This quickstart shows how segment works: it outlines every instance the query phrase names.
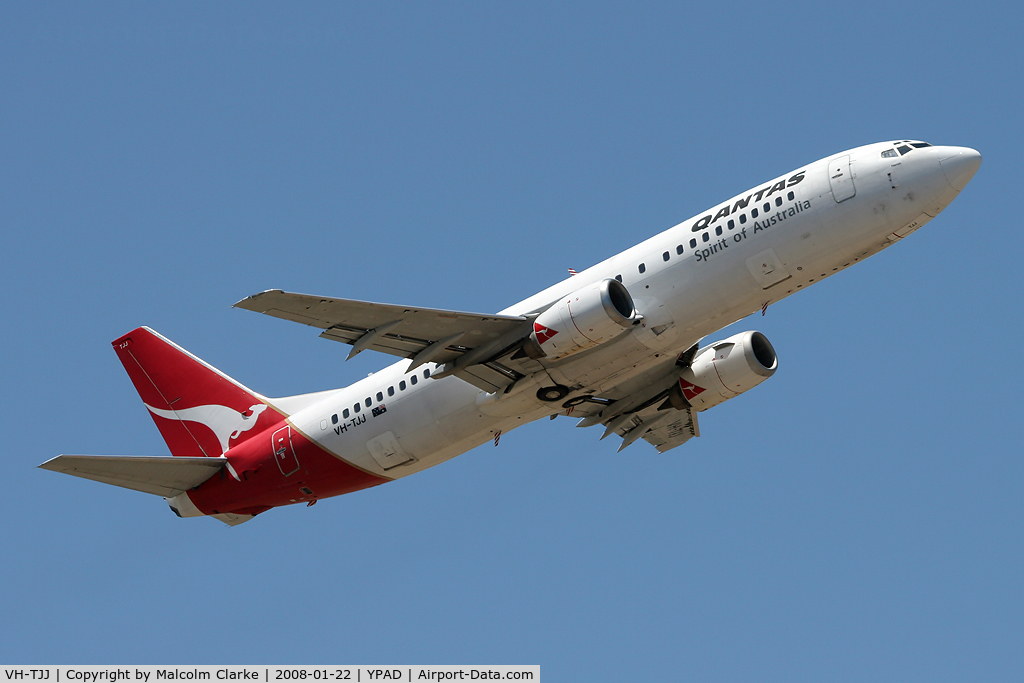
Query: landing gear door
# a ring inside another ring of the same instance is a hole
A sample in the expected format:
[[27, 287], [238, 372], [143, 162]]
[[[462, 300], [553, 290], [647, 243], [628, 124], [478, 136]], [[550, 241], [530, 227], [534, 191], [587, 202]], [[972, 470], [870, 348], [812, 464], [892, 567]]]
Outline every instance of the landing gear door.
[[840, 203], [855, 196], [856, 191], [850, 167], [850, 155], [846, 155], [830, 160], [828, 168], [829, 179], [832, 193], [836, 202]]

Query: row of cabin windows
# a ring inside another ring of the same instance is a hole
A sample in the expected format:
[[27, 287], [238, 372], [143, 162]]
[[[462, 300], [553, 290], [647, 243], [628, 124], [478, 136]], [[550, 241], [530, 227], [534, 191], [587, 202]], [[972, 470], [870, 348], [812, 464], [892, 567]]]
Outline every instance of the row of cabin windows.
[[[765, 202], [762, 206], [763, 212], [767, 214], [772, 208], [771, 202]], [[701, 239], [704, 243], [710, 241], [710, 231], [706, 231], [702, 233]], [[747, 223], [747, 217], [746, 213], [741, 213], [739, 217], [739, 223], [742, 225]], [[646, 271], [646, 264], [641, 262], [638, 266], [638, 272], [643, 275]], [[676, 254], [681, 256], [685, 251], [684, 246], [681, 244], [676, 247]], [[751, 208], [751, 216], [756, 219], [760, 215], [757, 207]], [[734, 219], [730, 219], [727, 224], [729, 230], [735, 229], [736, 223]], [[663, 252], [663, 261], [668, 262], [672, 256], [669, 251]], [[689, 242], [690, 249], [695, 249], [698, 243], [697, 239], [693, 238]], [[774, 201], [776, 207], [781, 207], [783, 203], [782, 197], [776, 197]], [[715, 227], [715, 235], [720, 237], [723, 233], [722, 226]], [[795, 198], [795, 193], [791, 190], [787, 195], [787, 199], [792, 202]], [[615, 279], [621, 282], [623, 281], [622, 274], [615, 275]]]
[[[342, 419], [348, 419], [352, 413], [361, 413], [361, 404], [356, 402], [351, 410], [347, 408], [342, 411]], [[398, 390], [403, 391], [407, 389], [407, 385], [405, 380], [401, 380], [398, 384]], [[363, 405], [368, 408], [372, 405], [373, 401], [370, 396], [363, 400]], [[392, 385], [387, 388], [386, 392], [389, 397], [395, 395], [395, 387]], [[375, 397], [377, 402], [382, 402], [384, 399], [384, 391], [376, 393]], [[418, 375], [412, 375], [409, 379], [410, 384], [415, 386], [418, 382]], [[336, 424], [340, 421], [338, 414], [333, 414], [331, 420], [332, 424]], [[430, 377], [430, 370], [426, 369], [421, 373], [425, 379]]]
[[[762, 207], [763, 211], [767, 214], [771, 209], [771, 202], [765, 202]], [[710, 239], [710, 232], [707, 231], [702, 234], [702, 241], [707, 243]], [[676, 248], [677, 255], [682, 255], [685, 251], [684, 246], [680, 244]], [[775, 207], [781, 207], [784, 200], [780, 197], [775, 198]], [[696, 248], [698, 243], [696, 238], [692, 238], [689, 243], [691, 249]], [[663, 260], [667, 262], [671, 259], [670, 251], [663, 252]], [[745, 213], [740, 215], [739, 220], [740, 224], [744, 224], [748, 221]], [[719, 226], [715, 228], [715, 235], [720, 237], [723, 233], [723, 228]], [[731, 219], [728, 222], [728, 229], [733, 230], [736, 225], [735, 220]], [[751, 210], [751, 214], [753, 218], [757, 218], [760, 214], [756, 207]], [[645, 264], [641, 263], [638, 268], [641, 274], [645, 273], [646, 268]], [[788, 194], [788, 199], [792, 201], [796, 196], [791, 190]], [[621, 276], [617, 276], [617, 279], [621, 280]]]

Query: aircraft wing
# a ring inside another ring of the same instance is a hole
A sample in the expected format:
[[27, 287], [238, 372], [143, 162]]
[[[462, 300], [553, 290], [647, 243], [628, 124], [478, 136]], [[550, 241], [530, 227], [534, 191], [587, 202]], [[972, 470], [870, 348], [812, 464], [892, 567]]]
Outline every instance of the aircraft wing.
[[[457, 375], [488, 391], [503, 388], [520, 377], [518, 372], [494, 361], [528, 336], [532, 328], [529, 318], [422, 308], [316, 296], [269, 290], [240, 300], [235, 307], [305, 324], [323, 330], [319, 336], [353, 345], [349, 357], [368, 349], [414, 360], [410, 368], [429, 362], [459, 365]], [[462, 364], [459, 359], [474, 361]]]
[[649, 427], [641, 438], [655, 446], [658, 451], [663, 453], [684, 443], [694, 436], [699, 436], [699, 429], [695, 411], [691, 408], [680, 412], [672, 418]]
[[85, 455], [61, 455], [40, 465], [41, 468], [165, 497], [173, 497], [204, 482], [223, 468], [228, 460], [224, 458], [168, 456], [107, 456]]
[[621, 437], [620, 451], [642, 438], [662, 453], [683, 444], [691, 438], [700, 435], [696, 411], [685, 398], [677, 383], [681, 368], [688, 365], [698, 347], [695, 343], [687, 351], [647, 374], [639, 376], [599, 397], [580, 403], [567, 412], [582, 417], [577, 426], [582, 427], [601, 425], [605, 427], [602, 439], [614, 434]]
[[[604, 418], [597, 412], [583, 418], [577, 426], [583, 427], [601, 424], [606, 428], [602, 439], [613, 434], [621, 436], [620, 451], [642, 438], [663, 453], [683, 444], [691, 438], [700, 435], [695, 409], [688, 407], [680, 410], [670, 407], [654, 408], [650, 407], [640, 412], [630, 413]], [[574, 411], [575, 414], [585, 415], [587, 411]]]

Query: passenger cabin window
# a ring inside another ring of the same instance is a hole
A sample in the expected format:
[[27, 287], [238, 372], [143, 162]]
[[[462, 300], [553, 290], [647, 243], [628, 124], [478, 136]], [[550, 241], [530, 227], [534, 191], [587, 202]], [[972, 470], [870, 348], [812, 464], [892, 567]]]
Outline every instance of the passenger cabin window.
[[697, 242], [696, 238], [692, 239], [689, 241], [690, 248], [696, 248], [697, 244]]
[[781, 197], [776, 197], [775, 202], [776, 207], [780, 207], [783, 203], [783, 201]]
[[615, 276], [615, 279], [622, 283], [622, 275], [620, 274]]
[[416, 385], [418, 381], [417, 375], [413, 375], [410, 377], [410, 381], [412, 385]]
[[715, 232], [716, 236], [718, 236], [722, 235], [723, 230], [724, 229], [720, 226], [716, 228]]
[[646, 267], [644, 263], [640, 263], [638, 267], [638, 271], [642, 274], [645, 273]]
[[393, 386], [389, 386], [387, 390], [388, 396], [394, 396], [395, 391]]
[[356, 413], [360, 413], [361, 407], [359, 403], [355, 403], [353, 407], [353, 411]]
[[735, 221], [731, 219], [728, 222], [728, 229], [732, 230], [733, 229], [735, 228]]
[[331, 420], [332, 424], [337, 424], [339, 420], [339, 418], [337, 414], [333, 414]]
[[753, 218], [757, 218], [759, 214], [757, 208], [753, 208], [751, 211], [751, 214]]
[[406, 383], [403, 379], [399, 384], [399, 389], [403, 391], [406, 389]]
[[790, 191], [787, 196], [788, 200], [792, 201], [795, 197], [795, 193], [792, 191]]
[[663, 253], [663, 260], [667, 262], [668, 261], [670, 260], [670, 252], [667, 251]]
[[708, 242], [709, 240], [709, 233], [705, 231], [702, 235], [702, 241], [704, 242]]
[[681, 245], [677, 245], [676, 250], [677, 255], [682, 255], [684, 252], [684, 246], [680, 244]]
[[350, 411], [347, 408], [343, 410], [342, 414], [343, 418], [347, 419], [350, 415]]
[[372, 403], [372, 401], [370, 397], [367, 397], [364, 402], [366, 407], [370, 407]]
[[379, 403], [379, 401], [383, 401], [383, 394], [382, 392], [378, 392], [376, 395], [376, 399]]
[[423, 372], [423, 377], [426, 379], [430, 377], [430, 371], [429, 369], [425, 369]]
[[769, 213], [771, 208], [771, 204], [766, 202], [763, 206], [762, 208], [765, 213]]
[[739, 219], [741, 224], [745, 224], [747, 222], [747, 218], [745, 213], [741, 214]]

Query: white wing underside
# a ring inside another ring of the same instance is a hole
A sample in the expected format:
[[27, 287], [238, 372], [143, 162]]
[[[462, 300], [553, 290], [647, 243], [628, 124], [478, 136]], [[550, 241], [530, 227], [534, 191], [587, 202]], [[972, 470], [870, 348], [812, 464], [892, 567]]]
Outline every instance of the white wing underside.
[[520, 317], [412, 307], [284, 292], [280, 290], [269, 290], [238, 301], [236, 307], [311, 326], [321, 329], [321, 337], [353, 345], [351, 356], [363, 350], [372, 350], [412, 360], [416, 363], [451, 363], [475, 351], [475, 361], [460, 368], [457, 376], [489, 392], [505, 388], [520, 377], [519, 364], [499, 357], [510, 354], [516, 345], [528, 336], [532, 328], [529, 319]]
[[670, 359], [659, 368], [616, 387], [601, 398], [607, 403], [589, 402], [582, 403], [562, 414], [582, 417], [577, 427], [603, 426], [605, 432], [602, 438], [615, 434], [622, 438], [621, 450], [641, 439], [653, 445], [660, 452], [665, 452], [682, 444], [695, 436], [700, 436], [696, 411], [679, 398], [674, 402], [668, 397], [677, 386], [679, 367]]
[[42, 464], [39, 468], [67, 474], [164, 497], [172, 497], [200, 485], [221, 470], [227, 462], [224, 458], [166, 456], [108, 456], [86, 455], [61, 455]]
[[694, 436], [699, 436], [699, 429], [696, 417], [696, 412], [692, 408], [682, 411], [676, 411], [679, 415], [673, 419], [665, 421], [656, 425], [644, 434], [642, 438], [653, 445], [658, 451], [663, 453], [684, 443]]
[[[658, 451], [663, 453], [685, 443], [690, 439], [700, 434], [696, 412], [691, 407], [680, 411], [670, 408], [664, 411], [649, 410], [633, 415], [625, 422], [617, 426], [612, 432], [623, 439], [620, 451], [640, 439], [652, 444]], [[583, 418], [577, 426], [583, 427], [600, 425], [606, 428], [614, 421], [615, 417], [603, 419], [599, 422], [588, 421], [588, 414], [598, 415], [598, 411], [591, 409], [577, 410], [572, 410], [571, 417], [579, 416]]]

